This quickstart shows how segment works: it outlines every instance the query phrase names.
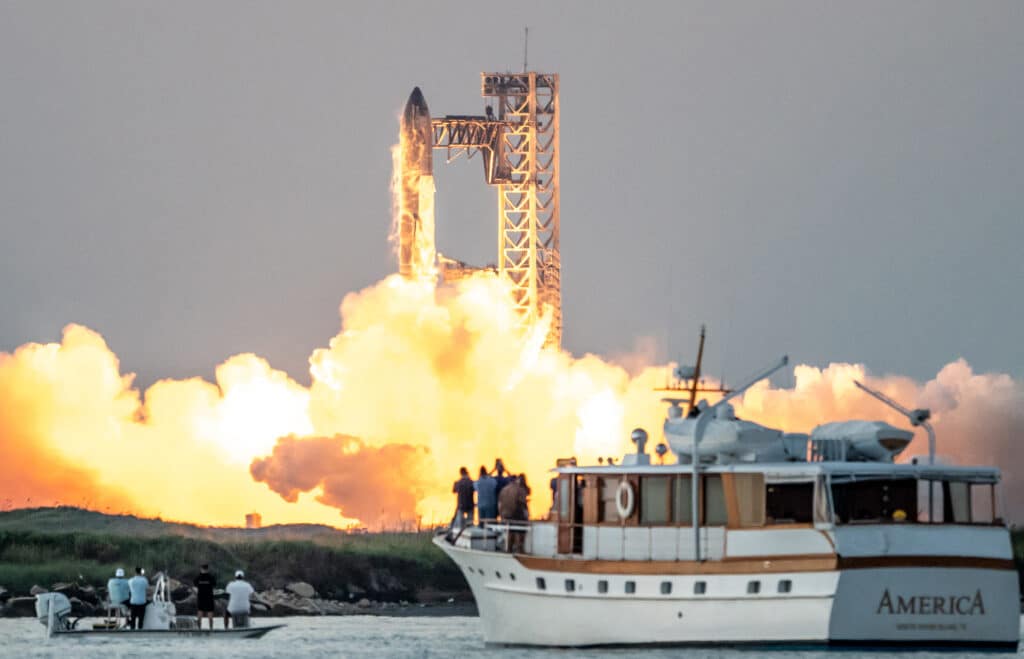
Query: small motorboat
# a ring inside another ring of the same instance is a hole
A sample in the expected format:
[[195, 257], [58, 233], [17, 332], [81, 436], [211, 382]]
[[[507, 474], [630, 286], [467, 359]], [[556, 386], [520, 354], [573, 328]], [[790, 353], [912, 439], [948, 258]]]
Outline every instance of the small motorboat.
[[273, 625], [216, 630], [200, 628], [195, 618], [175, 615], [175, 608], [169, 597], [167, 580], [162, 573], [157, 579], [152, 602], [147, 605], [141, 629], [130, 630], [123, 620], [110, 619], [94, 625], [92, 629], [78, 628], [79, 618], [73, 618], [71, 601], [63, 593], [44, 593], [36, 596], [36, 612], [38, 621], [45, 626], [49, 637], [102, 637], [107, 638], [120, 637], [136, 639], [172, 635], [187, 637], [197, 637], [235, 639], [259, 639], [268, 633], [285, 625]]

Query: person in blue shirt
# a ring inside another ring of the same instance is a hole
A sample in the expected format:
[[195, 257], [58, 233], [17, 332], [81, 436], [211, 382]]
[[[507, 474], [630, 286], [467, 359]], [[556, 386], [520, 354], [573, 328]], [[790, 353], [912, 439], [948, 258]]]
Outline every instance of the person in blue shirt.
[[108, 597], [111, 609], [115, 609], [117, 617], [127, 612], [127, 606], [130, 596], [128, 581], [124, 578], [125, 574], [123, 568], [117, 568], [115, 572], [115, 576], [109, 579], [107, 585]]
[[128, 582], [128, 587], [130, 592], [129, 603], [130, 612], [129, 623], [130, 629], [142, 629], [147, 601], [149, 581], [144, 575], [144, 570], [140, 567], [135, 567], [136, 574]]
[[494, 521], [497, 517], [497, 480], [488, 474], [486, 467], [481, 466], [479, 470], [479, 477], [474, 486], [477, 496], [478, 519], [482, 525], [484, 520], [489, 520]]

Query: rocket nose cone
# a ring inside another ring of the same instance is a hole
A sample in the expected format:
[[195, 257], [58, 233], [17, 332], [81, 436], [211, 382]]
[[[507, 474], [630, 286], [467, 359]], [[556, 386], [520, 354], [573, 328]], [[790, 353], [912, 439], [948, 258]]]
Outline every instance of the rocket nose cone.
[[424, 97], [418, 85], [413, 90], [408, 99], [404, 112], [405, 118], [411, 118], [417, 116], [429, 116], [429, 111]]

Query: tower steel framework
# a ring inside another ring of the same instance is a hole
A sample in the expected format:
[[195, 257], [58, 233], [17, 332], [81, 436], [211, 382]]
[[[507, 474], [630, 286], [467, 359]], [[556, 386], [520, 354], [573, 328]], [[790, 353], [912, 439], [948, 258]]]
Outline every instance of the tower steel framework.
[[562, 332], [559, 237], [559, 74], [525, 72], [521, 73], [481, 73], [482, 97], [493, 101], [486, 116], [450, 116], [433, 120], [434, 148], [446, 148], [450, 154], [482, 152], [486, 181], [498, 188], [498, 273], [506, 277], [512, 286], [514, 302], [523, 328], [531, 326], [546, 313], [551, 313], [551, 324], [547, 339], [547, 345], [560, 345]]

